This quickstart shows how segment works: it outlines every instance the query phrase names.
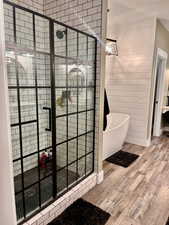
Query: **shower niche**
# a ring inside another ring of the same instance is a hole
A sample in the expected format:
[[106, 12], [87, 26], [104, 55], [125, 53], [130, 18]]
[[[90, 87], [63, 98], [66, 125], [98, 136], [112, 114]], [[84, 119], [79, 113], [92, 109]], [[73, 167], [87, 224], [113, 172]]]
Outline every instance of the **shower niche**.
[[5, 17], [6, 59], [8, 82], [11, 128], [14, 180], [15, 190], [16, 210], [18, 222], [22, 222], [29, 218], [54, 200], [58, 198], [88, 176], [94, 171], [94, 144], [95, 122], [95, 103], [96, 73], [96, 40], [93, 36], [75, 29], [35, 12], [5, 1], [4, 3]]

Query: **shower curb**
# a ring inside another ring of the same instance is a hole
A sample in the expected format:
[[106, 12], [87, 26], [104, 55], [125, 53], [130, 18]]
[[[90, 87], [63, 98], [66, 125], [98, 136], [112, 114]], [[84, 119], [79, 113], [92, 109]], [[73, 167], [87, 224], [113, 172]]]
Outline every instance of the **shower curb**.
[[99, 174], [94, 173], [88, 177], [68, 192], [65, 195], [58, 199], [31, 219], [22, 225], [46, 225], [52, 221], [52, 220], [58, 216], [69, 206], [79, 198], [80, 198], [95, 186], [98, 184], [98, 180], [100, 182], [102, 177], [103, 180], [102, 170]]

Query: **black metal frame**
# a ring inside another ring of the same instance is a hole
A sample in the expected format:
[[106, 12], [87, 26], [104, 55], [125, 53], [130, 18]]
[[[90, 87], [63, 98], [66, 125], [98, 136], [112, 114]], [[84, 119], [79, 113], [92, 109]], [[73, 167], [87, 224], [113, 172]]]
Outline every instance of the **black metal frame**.
[[[16, 193], [15, 195], [22, 194], [23, 198], [23, 213], [24, 219], [18, 224], [21, 224], [29, 219], [33, 216], [38, 212], [49, 205], [47, 203], [45, 206], [41, 204], [41, 181], [51, 176], [53, 180], [53, 200], [49, 204], [54, 201], [65, 193], [88, 176], [94, 171], [94, 160], [95, 138], [95, 122], [96, 100], [96, 73], [97, 51], [97, 39], [93, 36], [89, 34], [54, 20], [46, 16], [39, 13], [15, 4], [8, 1], [4, 0], [4, 3], [13, 6], [13, 17], [14, 39], [14, 50], [19, 48], [22, 49], [22, 47], [17, 46], [16, 16], [16, 9], [20, 9], [32, 14], [33, 24], [33, 42], [34, 44], [33, 49], [27, 49], [26, 51], [34, 54], [34, 62], [35, 66], [34, 70], [35, 74], [35, 86], [20, 86], [19, 81], [19, 73], [16, 62], [16, 70], [17, 86], [9, 86], [9, 89], [17, 89], [18, 109], [18, 123], [12, 124], [11, 123], [11, 127], [19, 127], [20, 147], [20, 157], [13, 160], [13, 163], [20, 161], [21, 162], [22, 190]], [[68, 60], [81, 61], [85, 66], [88, 61], [88, 49], [89, 37], [93, 40], [95, 44], [94, 48], [95, 52], [95, 57], [93, 61], [94, 69], [94, 86], [87, 86], [87, 81], [85, 86], [80, 88], [86, 89], [86, 109], [79, 112], [79, 104], [78, 106], [79, 98], [78, 94], [79, 90], [78, 81], [77, 82], [77, 86], [72, 87], [68, 87]], [[40, 172], [40, 167], [38, 162], [38, 181], [37, 181], [30, 185], [25, 187], [24, 184], [24, 165], [23, 160], [29, 157], [34, 155], [38, 155], [38, 161], [40, 157], [40, 153], [48, 149], [52, 149], [53, 154], [52, 163], [53, 167], [52, 172], [46, 176], [41, 179]], [[38, 97], [38, 90], [42, 88], [51, 89], [51, 108], [44, 107], [45, 110], [49, 110], [50, 117], [51, 123], [48, 130], [48, 132], [50, 128], [52, 131], [52, 145], [44, 149], [40, 149], [39, 132], [39, 124]], [[77, 32], [77, 57], [73, 58], [68, 56], [68, 39], [66, 34], [66, 56], [57, 55], [55, 54], [54, 37], [54, 25], [56, 24], [61, 25], [65, 27], [66, 31], [69, 29]], [[77, 111], [70, 113], [68, 109], [68, 97], [66, 103], [66, 114], [56, 115], [56, 97], [55, 90], [63, 88], [67, 89], [72, 88], [77, 89]], [[21, 117], [20, 89], [35, 89], [36, 101], [36, 119], [24, 122], [22, 122]], [[50, 51], [49, 53], [37, 50], [36, 41], [36, 36], [35, 15], [45, 19], [49, 20], [49, 33]], [[36, 122], [37, 128], [37, 151], [31, 153], [27, 155], [23, 155], [22, 132], [22, 125], [28, 124], [32, 124]], [[37, 54], [49, 55], [50, 59], [50, 72], [51, 86], [38, 86], [37, 68], [36, 59]], [[39, 195], [39, 209], [34, 213], [30, 216], [26, 216], [25, 197], [25, 191], [36, 184], [38, 185]], [[65, 59], [66, 65], [66, 86], [59, 87], [55, 83], [55, 59], [56, 57]], [[61, 117], [66, 117], [66, 128], [67, 126], [66, 140], [56, 144], [56, 119]], [[56, 170], [57, 160], [57, 154], [56, 156], [57, 146], [63, 145], [61, 144], [66, 144], [67, 152], [67, 161], [66, 166]], [[67, 169], [67, 186], [65, 191], [61, 193], [62, 194], [57, 193], [57, 172], [62, 170]], [[68, 131], [69, 127], [68, 122], [70, 115], [77, 115], [77, 134], [75, 137], [69, 138]], [[83, 34], [86, 38], [86, 61], [79, 60], [79, 34]], [[76, 140], [76, 159], [69, 164], [68, 157], [68, 143], [73, 140]], [[68, 180], [68, 167], [76, 163], [76, 172], [77, 176], [76, 181], [73, 185], [70, 186]], [[85, 129], [85, 133], [81, 134], [80, 135], [78, 131], [79, 127], [79, 114], [86, 113]], [[90, 87], [94, 92], [94, 104], [92, 108], [88, 110], [87, 103], [87, 91]], [[78, 161], [84, 158], [85, 160], [85, 176], [79, 179], [78, 174]], [[85, 136], [85, 154], [79, 157], [78, 150], [78, 142], [80, 137]], [[93, 112], [93, 129], [89, 131], [87, 129], [88, 112]], [[93, 147], [92, 151], [87, 152], [87, 135], [93, 134]], [[87, 173], [86, 165], [87, 163], [87, 156], [92, 155], [93, 159], [91, 173]], [[15, 60], [17, 61], [17, 55], [15, 51]]]

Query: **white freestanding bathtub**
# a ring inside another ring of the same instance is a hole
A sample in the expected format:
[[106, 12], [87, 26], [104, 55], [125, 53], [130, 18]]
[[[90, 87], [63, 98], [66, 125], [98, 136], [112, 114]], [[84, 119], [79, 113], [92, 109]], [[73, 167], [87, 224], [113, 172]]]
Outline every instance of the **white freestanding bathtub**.
[[118, 113], [111, 113], [107, 115], [107, 127], [105, 131], [103, 131], [103, 160], [104, 160], [112, 155], [118, 151], [121, 150], [123, 145], [126, 138], [129, 125], [130, 116], [126, 114]]

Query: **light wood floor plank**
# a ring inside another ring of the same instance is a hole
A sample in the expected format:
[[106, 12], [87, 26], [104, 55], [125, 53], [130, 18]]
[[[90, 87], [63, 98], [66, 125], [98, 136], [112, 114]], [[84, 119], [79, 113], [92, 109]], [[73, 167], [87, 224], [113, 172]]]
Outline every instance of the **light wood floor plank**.
[[140, 146], [129, 144], [125, 144], [123, 150], [128, 152], [137, 154], [140, 156], [130, 167], [126, 168], [120, 167], [107, 162], [103, 163], [105, 179], [102, 184], [98, 185], [84, 196], [84, 199], [96, 205], [106, 211], [110, 213], [111, 216], [106, 225], [165, 225], [169, 215], [169, 138], [163, 135], [162, 137], [153, 139], [151, 146], [146, 148]]

